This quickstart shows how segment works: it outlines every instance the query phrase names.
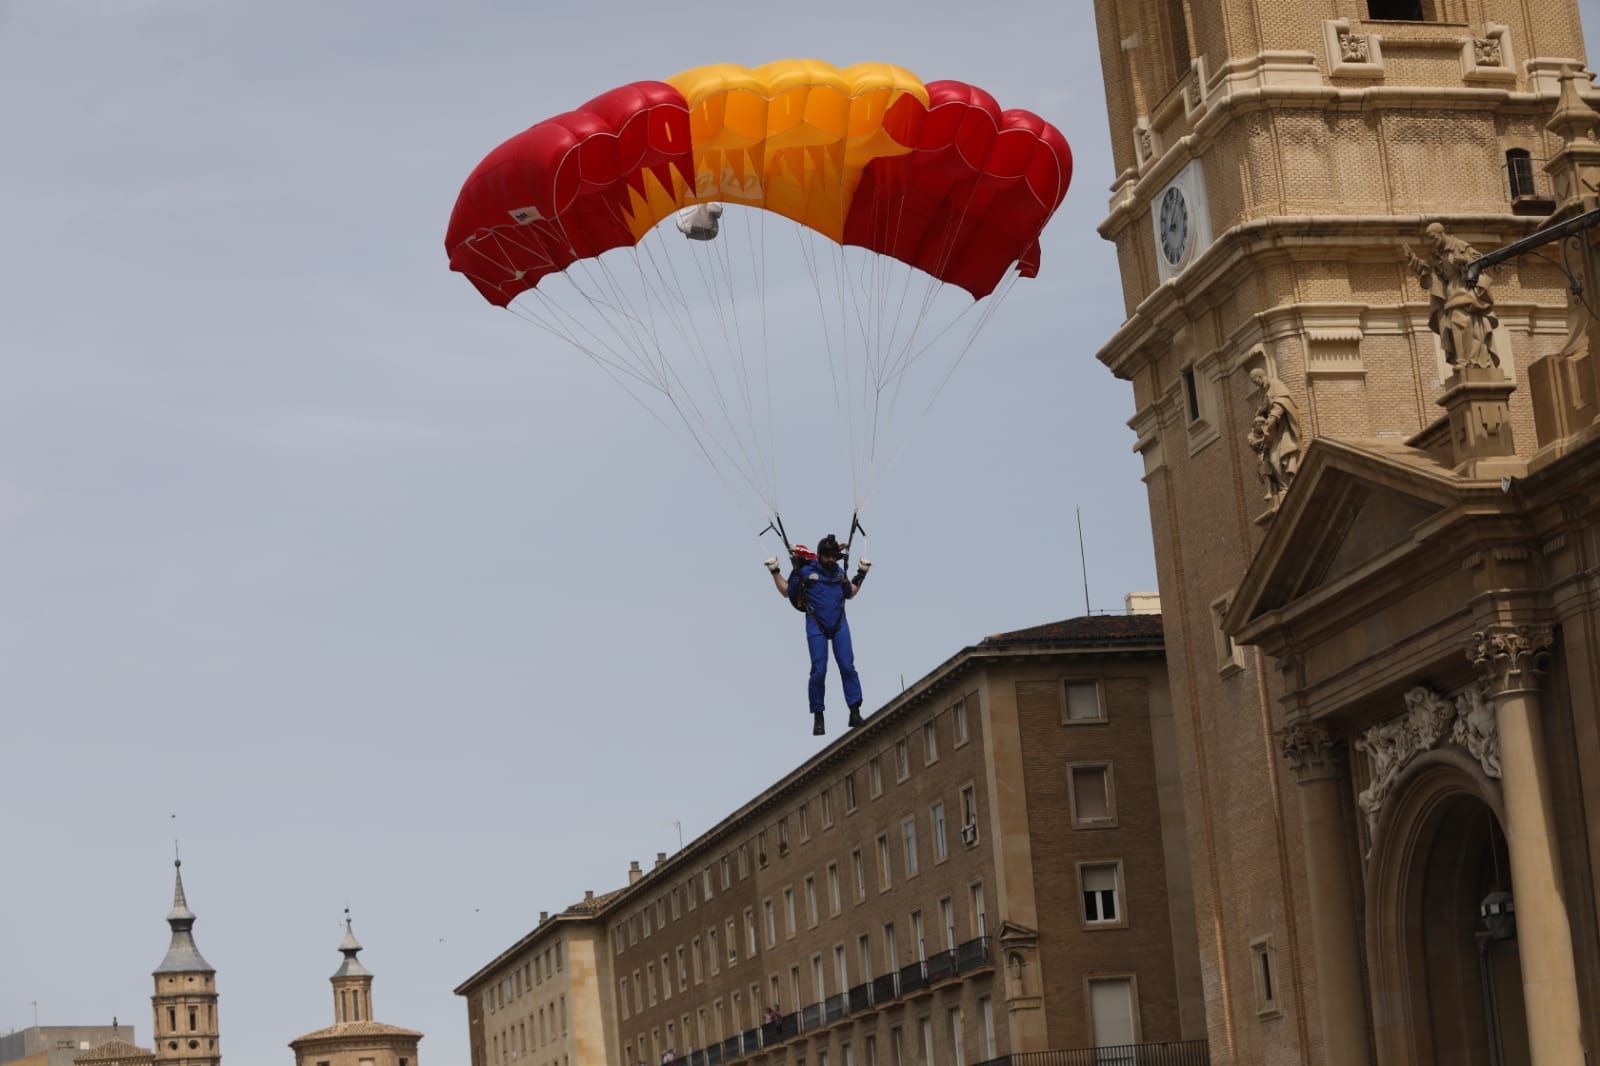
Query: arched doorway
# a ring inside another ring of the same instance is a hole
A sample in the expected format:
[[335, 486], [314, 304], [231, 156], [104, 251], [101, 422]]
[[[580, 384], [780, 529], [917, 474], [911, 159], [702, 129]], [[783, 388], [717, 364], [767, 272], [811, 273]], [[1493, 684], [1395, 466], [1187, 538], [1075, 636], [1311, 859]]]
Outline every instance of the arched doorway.
[[1369, 959], [1379, 1062], [1384, 1066], [1523, 1066], [1529, 1061], [1520, 966], [1513, 921], [1486, 922], [1480, 909], [1493, 892], [1510, 893], [1510, 866], [1498, 810], [1498, 789], [1466, 755], [1446, 748], [1420, 757], [1399, 781], [1382, 817], [1368, 871]]

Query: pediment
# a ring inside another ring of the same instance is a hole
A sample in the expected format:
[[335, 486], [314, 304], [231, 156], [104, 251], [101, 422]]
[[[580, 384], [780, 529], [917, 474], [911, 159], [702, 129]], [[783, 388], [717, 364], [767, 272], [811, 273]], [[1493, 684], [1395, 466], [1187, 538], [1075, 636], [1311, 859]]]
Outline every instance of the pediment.
[[1420, 470], [1415, 462], [1390, 461], [1384, 456], [1318, 441], [1313, 444], [1305, 467], [1247, 572], [1228, 617], [1228, 630], [1235, 631], [1254, 619], [1343, 580], [1416, 540], [1418, 528], [1444, 511], [1452, 499], [1451, 475]]

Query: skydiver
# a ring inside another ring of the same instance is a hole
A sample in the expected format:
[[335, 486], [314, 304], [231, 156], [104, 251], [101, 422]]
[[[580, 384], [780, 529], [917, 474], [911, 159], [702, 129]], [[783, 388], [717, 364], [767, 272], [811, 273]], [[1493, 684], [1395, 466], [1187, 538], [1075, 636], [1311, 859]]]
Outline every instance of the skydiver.
[[831, 642], [849, 711], [848, 726], [855, 727], [864, 724], [859, 711], [863, 700], [844, 603], [858, 594], [872, 564], [863, 558], [854, 576], [847, 580], [839, 560], [844, 556], [836, 537], [830, 534], [819, 541], [815, 556], [803, 545], [795, 545], [791, 551], [793, 568], [788, 578], [783, 577], [776, 557], [765, 561], [779, 595], [784, 595], [797, 610], [805, 611], [807, 640], [811, 664], [808, 686], [809, 706], [814, 719], [813, 735], [825, 735], [824, 702], [828, 647]]

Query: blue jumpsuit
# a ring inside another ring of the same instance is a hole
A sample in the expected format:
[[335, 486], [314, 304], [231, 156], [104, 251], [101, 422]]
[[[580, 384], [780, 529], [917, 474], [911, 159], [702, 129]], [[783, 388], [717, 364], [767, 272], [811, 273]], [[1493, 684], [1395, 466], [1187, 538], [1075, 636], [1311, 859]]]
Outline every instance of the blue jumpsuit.
[[853, 661], [853, 650], [845, 607], [848, 586], [845, 573], [837, 563], [825, 566], [818, 561], [809, 561], [798, 568], [790, 580], [791, 601], [804, 596], [807, 638], [811, 663], [808, 694], [811, 713], [823, 712], [828, 649], [830, 641], [841, 676], [846, 703], [853, 708], [863, 702], [860, 680]]

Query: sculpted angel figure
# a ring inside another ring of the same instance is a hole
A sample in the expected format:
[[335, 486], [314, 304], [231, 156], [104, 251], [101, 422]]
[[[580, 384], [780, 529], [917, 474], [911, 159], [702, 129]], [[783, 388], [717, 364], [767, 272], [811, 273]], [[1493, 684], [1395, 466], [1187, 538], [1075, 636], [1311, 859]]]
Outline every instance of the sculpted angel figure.
[[1447, 362], [1453, 367], [1482, 368], [1499, 367], [1500, 359], [1494, 348], [1492, 331], [1498, 325], [1486, 272], [1469, 284], [1466, 267], [1480, 255], [1466, 241], [1448, 235], [1440, 222], [1428, 224], [1425, 232], [1433, 250], [1428, 260], [1418, 258], [1407, 244], [1404, 248], [1405, 261], [1428, 292], [1430, 303], [1429, 327], [1439, 335]]
[[1301, 416], [1296, 402], [1282, 381], [1258, 367], [1250, 372], [1249, 378], [1262, 396], [1246, 440], [1258, 457], [1260, 475], [1266, 486], [1266, 499], [1275, 505], [1284, 495], [1297, 472], [1301, 446]]

